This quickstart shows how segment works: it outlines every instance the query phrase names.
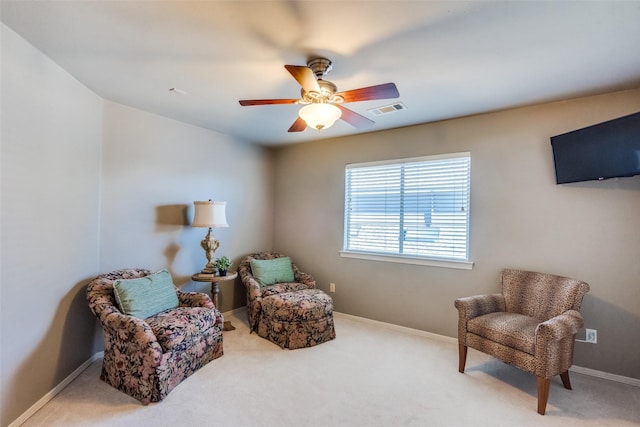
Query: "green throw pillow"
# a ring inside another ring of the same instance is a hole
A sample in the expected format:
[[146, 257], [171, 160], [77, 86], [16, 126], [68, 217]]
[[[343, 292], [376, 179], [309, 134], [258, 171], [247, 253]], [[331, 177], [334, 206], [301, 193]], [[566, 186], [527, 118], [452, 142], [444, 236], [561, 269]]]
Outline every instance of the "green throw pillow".
[[252, 273], [255, 279], [259, 282], [261, 286], [265, 286], [272, 285], [276, 283], [290, 282], [294, 282], [294, 275], [291, 261], [289, 257], [281, 257], [268, 260], [261, 260], [253, 259], [250, 261]]
[[165, 268], [153, 274], [141, 278], [129, 279], [118, 279], [114, 281], [113, 286], [115, 298], [121, 311], [126, 314], [142, 319], [152, 316], [162, 311], [169, 309], [178, 307], [179, 303], [176, 292], [175, 287], [170, 274]]

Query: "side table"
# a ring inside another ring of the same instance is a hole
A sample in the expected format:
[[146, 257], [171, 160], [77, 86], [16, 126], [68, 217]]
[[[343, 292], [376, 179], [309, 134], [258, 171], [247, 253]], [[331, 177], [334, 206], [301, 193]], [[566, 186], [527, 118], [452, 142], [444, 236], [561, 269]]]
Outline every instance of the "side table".
[[[210, 274], [198, 273], [191, 276], [191, 280], [198, 282], [204, 282], [211, 283], [211, 291], [213, 302], [216, 308], [220, 309], [218, 302], [218, 295], [220, 291], [219, 282], [233, 280], [238, 276], [237, 272], [228, 272], [226, 276], [222, 276]], [[225, 321], [223, 330], [228, 331], [235, 330], [230, 321]]]

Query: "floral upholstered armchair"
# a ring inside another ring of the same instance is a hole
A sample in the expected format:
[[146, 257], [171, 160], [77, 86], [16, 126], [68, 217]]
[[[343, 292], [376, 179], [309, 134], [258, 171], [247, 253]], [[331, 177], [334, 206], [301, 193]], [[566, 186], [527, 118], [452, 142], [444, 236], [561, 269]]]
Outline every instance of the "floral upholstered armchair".
[[545, 415], [551, 377], [560, 375], [565, 389], [571, 389], [568, 369], [572, 365], [575, 335], [585, 322], [579, 312], [584, 295], [589, 291], [589, 285], [579, 280], [542, 273], [505, 269], [502, 273], [502, 293], [459, 298], [454, 302], [458, 312], [459, 372], [464, 373], [468, 346], [493, 356], [506, 363], [537, 376], [538, 402], [538, 414]]
[[[245, 286], [247, 294], [247, 311], [250, 330], [284, 348], [292, 349], [309, 347], [329, 341], [336, 337], [333, 318], [333, 302], [330, 296], [318, 289], [312, 276], [303, 272], [284, 255], [279, 253], [264, 252], [247, 255], [239, 264], [239, 274]], [[277, 272], [269, 271], [271, 262], [277, 263]], [[254, 271], [259, 267], [261, 271]]]
[[[87, 299], [90, 309], [101, 322], [104, 332], [104, 358], [100, 378], [114, 387], [146, 404], [162, 400], [184, 379], [209, 362], [223, 355], [223, 317], [205, 293], [183, 292], [175, 288], [166, 269], [154, 274], [145, 269], [124, 269], [97, 276], [87, 287]], [[121, 310], [135, 310], [132, 304], [136, 295], [114, 291], [114, 285], [125, 283], [134, 283], [136, 279], [150, 280], [161, 273], [163, 278], [163, 286], [170, 301], [168, 308], [147, 317], [148, 302], [154, 298], [145, 297], [140, 316], [125, 314]]]

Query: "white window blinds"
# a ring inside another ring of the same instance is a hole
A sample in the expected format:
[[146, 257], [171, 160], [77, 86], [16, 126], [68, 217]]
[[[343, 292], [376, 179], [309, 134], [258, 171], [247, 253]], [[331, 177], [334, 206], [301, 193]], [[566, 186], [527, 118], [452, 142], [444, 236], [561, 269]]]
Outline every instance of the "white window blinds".
[[391, 255], [401, 255], [434, 259], [468, 261], [470, 179], [470, 153], [457, 153], [448, 155], [426, 157], [362, 164], [347, 165], [345, 173], [345, 212], [344, 251]]

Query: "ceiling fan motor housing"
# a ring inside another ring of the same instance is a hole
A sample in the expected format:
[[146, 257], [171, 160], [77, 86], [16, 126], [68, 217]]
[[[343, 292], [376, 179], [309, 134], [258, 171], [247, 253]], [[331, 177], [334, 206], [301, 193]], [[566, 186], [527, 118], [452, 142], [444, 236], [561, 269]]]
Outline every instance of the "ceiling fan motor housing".
[[317, 79], [321, 79], [332, 70], [332, 63], [329, 59], [323, 58], [312, 58], [307, 62], [307, 66], [313, 71]]

